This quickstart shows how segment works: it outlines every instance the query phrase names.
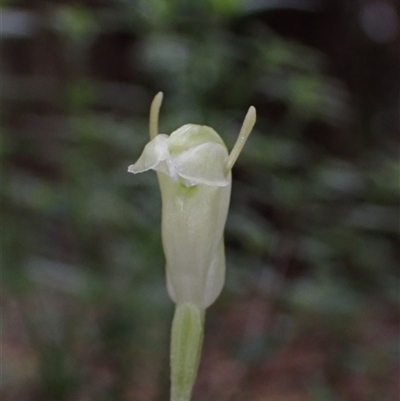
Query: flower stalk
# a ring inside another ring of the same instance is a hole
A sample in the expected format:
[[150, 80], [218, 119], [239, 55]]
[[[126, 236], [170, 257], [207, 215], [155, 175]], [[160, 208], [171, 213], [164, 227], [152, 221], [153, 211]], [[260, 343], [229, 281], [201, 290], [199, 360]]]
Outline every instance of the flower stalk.
[[139, 173], [151, 169], [156, 170], [162, 198], [162, 240], [166, 263], [166, 279], [169, 296], [176, 304], [171, 335], [171, 401], [189, 401], [197, 372], [203, 339], [205, 309], [212, 304], [221, 292], [225, 279], [225, 258], [223, 234], [229, 207], [232, 179], [231, 171], [255, 123], [256, 117], [255, 107], [251, 106], [245, 118], [237, 141], [230, 154], [220, 136], [210, 127], [191, 124], [187, 124], [173, 132], [170, 136], [158, 133], [159, 112], [164, 95], [160, 91], [151, 103], [149, 125], [150, 140], [136, 163], [128, 168], [128, 172]]
[[203, 339], [205, 311], [195, 305], [188, 303], [177, 303], [172, 324], [171, 337], [170, 357], [171, 373], [171, 401], [189, 401], [192, 389], [197, 373], [200, 357]]

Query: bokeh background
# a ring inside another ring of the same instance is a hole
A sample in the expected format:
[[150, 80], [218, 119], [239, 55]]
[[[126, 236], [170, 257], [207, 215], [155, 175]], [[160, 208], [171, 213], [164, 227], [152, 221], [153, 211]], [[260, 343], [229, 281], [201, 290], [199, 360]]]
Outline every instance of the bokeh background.
[[147, 120], [151, 99], [160, 89], [165, 93], [160, 122], [161, 132], [169, 133], [188, 122], [213, 126], [231, 148], [248, 107], [253, 103], [258, 113], [257, 125], [235, 167], [232, 201], [226, 229], [227, 283], [219, 299], [207, 311], [204, 350], [192, 401], [395, 401], [399, 399], [399, 264], [400, 252], [399, 229], [400, 170], [399, 154], [400, 36], [399, 2], [392, 0], [94, 0], [81, 1], [5, 0], [1, 1], [2, 224], [2, 401], [156, 401], [169, 400], [169, 334], [173, 305], [166, 294], [160, 232], [160, 197], [155, 174], [151, 172], [135, 176], [127, 173], [127, 166], [136, 161], [148, 139]]

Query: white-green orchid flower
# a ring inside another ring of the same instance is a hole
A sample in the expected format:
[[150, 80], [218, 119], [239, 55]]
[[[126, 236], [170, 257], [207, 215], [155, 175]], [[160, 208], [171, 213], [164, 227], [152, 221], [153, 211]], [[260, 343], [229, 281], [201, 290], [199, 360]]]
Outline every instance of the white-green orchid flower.
[[162, 201], [162, 239], [166, 262], [166, 277], [168, 293], [176, 305], [172, 331], [171, 348], [171, 401], [189, 401], [197, 370], [201, 347], [204, 323], [204, 310], [213, 303], [222, 290], [225, 278], [225, 261], [223, 233], [229, 207], [231, 188], [231, 170], [255, 123], [256, 115], [255, 108], [251, 106], [246, 116], [236, 144], [230, 154], [220, 136], [211, 127], [191, 124], [186, 124], [169, 135], [158, 134], [158, 117], [163, 95], [160, 91], [153, 100], [150, 112], [150, 139], [138, 161], [127, 169], [130, 173], [138, 173], [151, 169], [156, 170], [161, 191]]

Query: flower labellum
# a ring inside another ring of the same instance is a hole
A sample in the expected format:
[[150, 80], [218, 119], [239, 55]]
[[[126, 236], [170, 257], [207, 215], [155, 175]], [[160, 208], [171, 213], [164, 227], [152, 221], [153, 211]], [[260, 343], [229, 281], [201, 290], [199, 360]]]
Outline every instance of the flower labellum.
[[204, 310], [213, 303], [222, 290], [225, 278], [225, 259], [223, 233], [229, 207], [231, 188], [231, 170], [247, 139], [255, 123], [256, 113], [254, 106], [249, 108], [237, 141], [230, 155], [220, 136], [211, 127], [191, 124], [186, 124], [169, 135], [158, 134], [158, 117], [163, 95], [160, 91], [155, 97], [152, 103], [150, 113], [150, 140], [137, 162], [128, 168], [128, 172], [139, 173], [151, 169], [156, 170], [160, 187], [162, 200], [162, 239], [166, 262], [166, 274], [167, 288], [169, 295], [176, 304], [171, 337], [171, 401], [189, 401], [199, 362], [204, 326]]

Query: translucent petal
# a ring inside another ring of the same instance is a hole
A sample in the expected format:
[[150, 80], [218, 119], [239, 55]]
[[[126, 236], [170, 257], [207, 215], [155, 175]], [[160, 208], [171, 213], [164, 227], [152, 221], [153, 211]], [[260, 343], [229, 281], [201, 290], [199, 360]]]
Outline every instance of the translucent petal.
[[175, 154], [171, 155], [171, 160], [174, 167], [179, 175], [190, 182], [191, 185], [202, 184], [221, 187], [226, 186], [230, 183], [225, 177], [225, 167], [228, 156], [227, 150], [221, 145], [215, 142], [208, 142]]
[[129, 166], [127, 172], [138, 173], [152, 169], [168, 174], [169, 174], [169, 169], [165, 161], [169, 159], [168, 142], [169, 136], [164, 134], [159, 134], [152, 140], [146, 145], [141, 155], [135, 164]]
[[225, 144], [217, 132], [210, 127], [206, 126], [191, 124], [186, 124], [175, 131], [170, 135], [169, 140], [169, 150], [171, 155], [178, 153], [205, 143], [217, 143], [226, 148]]

